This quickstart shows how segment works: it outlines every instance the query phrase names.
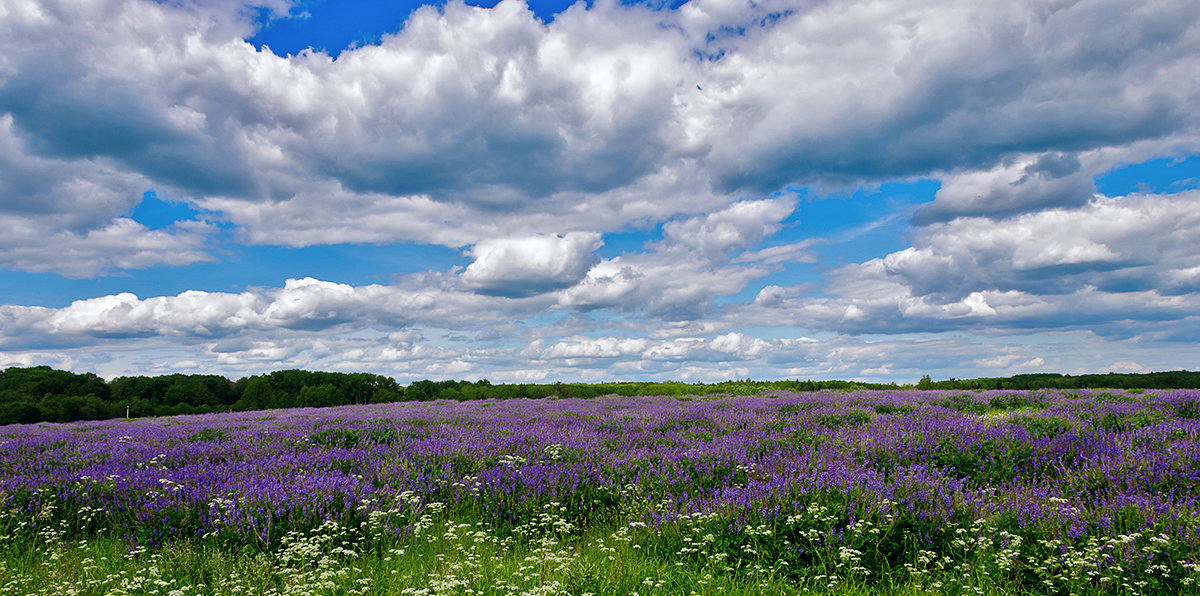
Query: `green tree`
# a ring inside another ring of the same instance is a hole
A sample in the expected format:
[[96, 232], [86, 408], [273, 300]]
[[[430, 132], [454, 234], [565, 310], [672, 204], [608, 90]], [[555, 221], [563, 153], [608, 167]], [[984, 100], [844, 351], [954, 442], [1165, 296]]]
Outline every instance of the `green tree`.
[[298, 400], [299, 407], [326, 407], [340, 405], [344, 405], [344, 396], [340, 390], [332, 384], [327, 383], [315, 386], [306, 386], [301, 389]]
[[212, 406], [217, 405], [220, 401], [210, 388], [198, 380], [186, 379], [173, 384], [166, 389], [163, 401], [164, 405], [173, 407], [182, 404], [193, 406], [205, 405]]
[[234, 405], [234, 409], [239, 411], [262, 410], [274, 407], [276, 401], [275, 392], [271, 385], [264, 379], [260, 377], [251, 377], [247, 382], [240, 398]]

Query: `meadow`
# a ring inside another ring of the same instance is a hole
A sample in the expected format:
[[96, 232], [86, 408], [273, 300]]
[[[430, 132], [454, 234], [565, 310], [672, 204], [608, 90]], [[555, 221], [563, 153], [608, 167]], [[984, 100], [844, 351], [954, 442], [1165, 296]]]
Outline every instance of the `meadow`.
[[997, 594], [1200, 594], [1200, 391], [858, 391], [726, 395], [416, 402], [0, 427], [0, 594], [542, 594]]

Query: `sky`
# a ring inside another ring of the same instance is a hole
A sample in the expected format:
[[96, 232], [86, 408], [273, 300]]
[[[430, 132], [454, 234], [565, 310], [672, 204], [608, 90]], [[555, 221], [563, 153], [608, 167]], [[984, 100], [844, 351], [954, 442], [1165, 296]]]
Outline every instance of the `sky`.
[[105, 376], [204, 373], [234, 378], [288, 368], [381, 373], [401, 380], [486, 378], [495, 382], [770, 379], [850, 379], [891, 382], [1033, 373], [1141, 372], [1200, 368], [1200, 3], [1191, 0], [1020, 0], [1009, 2], [810, 0], [742, 0], [440, 3], [298, 0], [0, 0], [0, 367], [44, 365]]

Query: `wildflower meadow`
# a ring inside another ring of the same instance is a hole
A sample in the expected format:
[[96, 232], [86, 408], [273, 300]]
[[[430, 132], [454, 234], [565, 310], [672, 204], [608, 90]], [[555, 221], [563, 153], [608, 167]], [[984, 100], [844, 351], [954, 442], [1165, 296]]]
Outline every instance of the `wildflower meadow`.
[[415, 402], [0, 427], [0, 594], [420, 594], [637, 594], [1152, 594], [1200, 593], [1200, 391], [859, 391], [734, 395]]

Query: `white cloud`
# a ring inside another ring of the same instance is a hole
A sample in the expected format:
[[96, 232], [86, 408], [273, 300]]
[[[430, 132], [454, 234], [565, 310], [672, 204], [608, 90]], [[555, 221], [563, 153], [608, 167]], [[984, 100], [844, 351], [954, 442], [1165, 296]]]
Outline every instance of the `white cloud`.
[[[499, 232], [487, 222], [474, 221], [470, 210], [462, 206], [440, 204], [424, 195], [400, 196], [350, 192], [337, 183], [319, 181], [307, 188], [300, 189], [289, 200], [276, 202], [255, 202], [229, 197], [209, 197], [196, 200], [198, 206], [217, 214], [225, 221], [238, 224], [239, 240], [252, 245], [282, 245], [294, 247], [347, 243], [386, 243], [399, 239], [449, 246], [461, 246]], [[342, 209], [330, 210], [329, 204], [340, 205]]]
[[151, 230], [129, 218], [116, 218], [106, 225], [83, 233], [41, 227], [26, 220], [0, 215], [0, 267], [37, 272], [53, 272], [68, 277], [86, 277], [122, 269], [138, 269], [159, 265], [181, 266], [199, 262], [216, 260], [209, 252], [209, 237], [216, 231], [213, 225], [195, 221], [181, 222], [167, 229]]
[[1029, 156], [986, 170], [964, 172], [943, 176], [934, 202], [923, 206], [914, 217], [914, 223], [923, 224], [948, 220], [961, 216], [982, 216], [999, 217], [1054, 207], [1077, 207], [1086, 204], [1094, 193], [1093, 172], [1083, 168], [1078, 157], [1072, 154], [1050, 153], [1037, 156]]
[[653, 253], [626, 255], [604, 260], [591, 269], [583, 280], [559, 293], [558, 302], [562, 307], [581, 310], [609, 309], [630, 313], [638, 313], [678, 320], [694, 317], [710, 308], [715, 297], [738, 294], [751, 281], [767, 274], [770, 270], [760, 265], [736, 265], [724, 263], [712, 263], [699, 254], [673, 250], [669, 247]]
[[464, 287], [485, 294], [513, 297], [526, 297], [571, 286], [583, 279], [591, 267], [600, 261], [600, 257], [593, 252], [602, 245], [600, 235], [592, 233], [569, 233], [562, 236], [540, 236], [489, 240], [478, 243], [469, 251], [474, 260], [460, 276]]
[[1115, 372], [1142, 373], [1150, 372], [1152, 370], [1133, 361], [1117, 361], [1105, 367], [1103, 372]]
[[251, 293], [229, 294], [188, 291], [177, 296], [140, 299], [129, 293], [76, 301], [64, 308], [55, 310], [38, 325], [50, 334], [71, 336], [86, 335], [97, 337], [112, 337], [146, 335], [195, 335], [206, 336], [251, 327], [257, 322], [263, 302]]
[[0, 212], [13, 220], [13, 226], [21, 222], [30, 227], [38, 227], [50, 230], [85, 230], [107, 223], [113, 214], [129, 210], [139, 201], [147, 183], [145, 177], [122, 170], [101, 160], [64, 161], [32, 155], [30, 146], [20, 138], [14, 128], [12, 115], [0, 112]]
[[713, 143], [712, 164], [721, 188], [753, 188], [766, 192], [798, 180], [856, 180], [919, 175], [934, 170], [987, 168], [1010, 155], [1120, 145], [1188, 130], [1195, 139], [1195, 84], [1175, 85], [1162, 76], [1178, 76], [1197, 67], [1200, 36], [1194, 26], [1200, 11], [1194, 4], [1182, 0], [1144, 4], [1118, 2], [918, 3], [835, 2], [812, 4], [763, 28], [750, 28], [729, 54], [706, 71], [698, 124], [707, 131], [739, 131]]
[[754, 300], [756, 304], [769, 306], [781, 303], [786, 297], [786, 290], [777, 285], [768, 285], [758, 292]]
[[[917, 375], [932, 359], [977, 370], [1097, 366], [1083, 350], [1061, 355], [1002, 340], [929, 340], [904, 334], [964, 330], [998, 333], [1077, 333], [1110, 362], [1177, 362], [1166, 347], [1200, 330], [1200, 194], [1094, 196], [1092, 177], [1120, 163], [1198, 150], [1200, 5], [1187, 0], [1012, 3], [698, 0], [665, 12], [613, 2], [579, 3], [546, 26], [516, 0], [488, 10], [457, 3], [419, 9], [399, 33], [332, 58], [316, 51], [282, 58], [244, 42], [253, 29], [247, 3], [122, 0], [0, 0], [0, 267], [81, 276], [214, 259], [216, 242], [296, 246], [341, 243], [428, 242], [463, 250], [473, 260], [464, 270], [407, 276], [394, 285], [353, 286], [306, 278], [237, 293], [197, 292], [146, 298], [116, 293], [55, 308], [0, 306], [0, 343], [9, 362], [33, 362], [66, 352], [73, 365], [153, 370], [164, 361], [234, 371], [293, 365], [345, 369], [381, 367], [409, 378], [491, 370], [501, 378], [701, 377], [750, 371], [771, 375]], [[825, 285], [788, 286], [767, 276], [795, 262], [819, 263], [813, 237], [765, 247], [792, 213], [791, 186], [875, 183], [914, 176], [940, 179], [936, 200], [915, 213], [911, 247], [859, 263], [824, 268]], [[203, 219], [150, 230], [128, 216], [151, 187], [204, 212]], [[662, 240], [605, 260], [597, 255], [605, 234], [660, 226]], [[792, 329], [821, 339], [757, 338], [748, 328]], [[766, 285], [751, 302], [721, 305], [759, 279]], [[76, 347], [104, 342], [104, 355]], [[278, 15], [290, 9], [280, 1], [265, 4]], [[162, 351], [157, 363], [136, 351]]]
[[1200, 255], [1194, 248], [1200, 245], [1200, 192], [1191, 191], [1170, 196], [1136, 195], [1125, 197], [1098, 197], [1085, 206], [1074, 209], [1053, 209], [1014, 217], [997, 222], [981, 218], [962, 218], [946, 224], [930, 225], [919, 232], [911, 248], [889, 255], [882, 260], [885, 271], [918, 293], [957, 296], [976, 290], [1016, 290], [1040, 293], [1063, 293], [1090, 285], [1107, 291], [1119, 291], [1158, 289], [1165, 292], [1188, 291], [1188, 287], [1173, 285], [1188, 278], [1182, 272], [1200, 263]]
[[[95, 161], [120, 175], [146, 181], [236, 224], [244, 240], [300, 246], [323, 243], [413, 240], [459, 246], [497, 237], [504, 226], [543, 212], [555, 217], [529, 233], [563, 233], [563, 219], [612, 229], [648, 214], [669, 215], [680, 209], [660, 200], [695, 186], [670, 172], [673, 188], [664, 194], [662, 164], [655, 160], [673, 144], [667, 131], [676, 81], [659, 75], [686, 61], [687, 47], [640, 9], [608, 7], [578, 16], [563, 14], [549, 31], [516, 1], [489, 11], [451, 3], [442, 14], [432, 8], [417, 11], [403, 31], [378, 45], [346, 52], [336, 63], [319, 53], [285, 58], [254, 50], [241, 39], [251, 30], [234, 9], [218, 19], [214, 5], [169, 5], [136, 1], [98, 0], [61, 6], [53, 2], [9, 6], [0, 28], [5, 66], [0, 83], [0, 114], [31, 143], [16, 154], [79, 169]], [[70, 197], [78, 207], [94, 207], [101, 223], [130, 209], [146, 186], [125, 192], [118, 204], [96, 204], [93, 196]], [[24, 183], [33, 178], [20, 167], [4, 179]]]
[[795, 207], [791, 201], [780, 199], [753, 201], [741, 201], [725, 209], [703, 216], [668, 222], [663, 226], [664, 246], [673, 249], [698, 253], [709, 259], [720, 259], [731, 251], [756, 246], [779, 229], [779, 222], [787, 217]]
[[[41, 364], [98, 372], [104, 376], [198, 372], [240, 376], [291, 367], [349, 371], [369, 370], [408, 381], [426, 378], [489, 378], [495, 381], [658, 379], [721, 380], [731, 378], [859, 378], [878, 381], [915, 380], [923, 374], [960, 377], [1011, 374], [1025, 370], [1102, 370], [1109, 361], [1113, 369], [1134, 370], [1127, 362], [1154, 361], [1156, 369], [1186, 368], [1191, 337], [1174, 342], [1143, 342], [1136, 338], [1103, 338], [1087, 332], [1055, 333], [1016, 337], [930, 338], [920, 335], [897, 335], [887, 339], [759, 337], [740, 331], [708, 331], [701, 335], [653, 338], [633, 335], [566, 336], [520, 343], [530, 335], [513, 335], [511, 341], [490, 347], [446, 341], [437, 325], [421, 324], [401, 332], [387, 333], [359, 325], [335, 326], [319, 330], [280, 327], [250, 333], [245, 329], [222, 336], [141, 334], [106, 338], [104, 350], [70, 346], [46, 347], [8, 345], [0, 354], [0, 362], [23, 366]], [[83, 324], [85, 310], [114, 322], [102, 331], [115, 331], [119, 317], [101, 312], [139, 307], [133, 298], [118, 296], [100, 303], [70, 309], [75, 325]]]
[[754, 251], [745, 251], [732, 260], [736, 263], [750, 263], [755, 262], [770, 265], [775, 265], [789, 263], [817, 263], [817, 257], [812, 251], [812, 246], [822, 241], [816, 239], [810, 239], [799, 242], [774, 246]]
[[767, 274], [776, 266], [791, 259], [806, 262], [814, 259], [808, 249], [812, 241], [754, 251], [744, 250], [760, 243], [780, 228], [780, 221], [788, 217], [793, 209], [791, 201], [777, 200], [742, 201], [718, 212], [669, 222], [663, 226], [663, 240], [648, 246], [649, 252], [628, 254], [605, 260], [593, 267], [579, 283], [559, 293], [559, 304], [563, 307], [582, 310], [611, 309], [629, 312], [641, 312], [674, 320], [693, 317], [711, 307], [715, 297], [738, 294], [751, 281]]
[[188, 291], [175, 296], [161, 296], [141, 299], [129, 292], [76, 301], [62, 308], [3, 305], [0, 309], [0, 347], [31, 347], [72, 343], [89, 344], [102, 340], [138, 337], [168, 337], [191, 343], [207, 339], [222, 339], [221, 351], [238, 352], [245, 346], [236, 340], [242, 332], [268, 339], [279, 334], [371, 329], [390, 330], [409, 328], [414, 324], [478, 330], [489, 324], [504, 324], [516, 317], [529, 317], [553, 303], [553, 298], [520, 300], [486, 296], [439, 287], [425, 279], [412, 286], [353, 286], [306, 278], [287, 280], [283, 288], [250, 290], [237, 294], [216, 292]]
[[[671, 12], [605, 2], [571, 8], [546, 26], [517, 0], [484, 9], [454, 3], [417, 10], [400, 31], [375, 45], [345, 50], [336, 61], [317, 51], [284, 58], [249, 46], [250, 12], [242, 3], [157, 3], [140, 0], [5, 1], [0, 7], [0, 119], [25, 144], [8, 143], [9, 163], [39, 163], [73, 181], [71, 211], [90, 222], [79, 234], [106, 227], [151, 186], [236, 225], [236, 237], [252, 243], [300, 246], [323, 243], [416, 241], [460, 247], [505, 237], [605, 232], [728, 208], [720, 222], [688, 220], [696, 229], [663, 229], [707, 254], [745, 248], [770, 231], [755, 228], [756, 209], [781, 208], [777, 202], [737, 202], [792, 185], [950, 173], [950, 183], [922, 221], [946, 221], [957, 215], [1010, 215], [1027, 208], [1079, 206], [1090, 181], [1062, 167], [1081, 154], [1137, 145], [1151, 156], [1197, 146], [1194, 73], [1200, 65], [1200, 9], [1186, 0], [1139, 3], [1116, 2], [992, 4], [945, 2], [888, 5], [854, 0], [810, 4], [697, 0]], [[50, 179], [32, 169], [12, 168], [5, 182], [17, 189]], [[267, 3], [277, 15], [288, 11], [286, 2]], [[40, 265], [30, 257], [12, 266], [33, 269]]]
[[594, 338], [575, 338], [557, 342], [542, 352], [543, 356], [550, 358], [614, 358], [643, 353], [651, 343], [645, 339], [636, 339], [612, 337]]
[[549, 361], [564, 360], [573, 366], [601, 360], [631, 359], [640, 361], [644, 364], [668, 362], [675, 362], [692, 364], [714, 362], [744, 362], [758, 358], [772, 352], [791, 349], [794, 345], [808, 345], [794, 340], [765, 340], [734, 332], [730, 332], [712, 337], [683, 337], [671, 339], [608, 337], [591, 338], [585, 337], [568, 337], [534, 353]]
[[1188, 191], [1170, 195], [1132, 195], [1124, 197], [1097, 197], [1083, 207], [1049, 209], [999, 220], [965, 217], [920, 228], [910, 247], [870, 261], [833, 269], [820, 297], [805, 294], [800, 288], [768, 288], [754, 301], [722, 315], [725, 328], [748, 325], [795, 326], [855, 333], [901, 333], [958, 329], [1025, 331], [1082, 328], [1119, 336], [1160, 332], [1200, 313], [1200, 298], [1191, 273], [1200, 262], [1200, 191]]
[[56, 273], [71, 277], [86, 277], [123, 269], [138, 269], [156, 265], [181, 265], [214, 260], [209, 253], [209, 239], [215, 230], [213, 226], [193, 220], [178, 223], [168, 229], [152, 230], [119, 214], [132, 210], [148, 186], [146, 179], [138, 174], [123, 172], [102, 160], [66, 161], [33, 156], [14, 130], [12, 114], [0, 113], [0, 268]]

